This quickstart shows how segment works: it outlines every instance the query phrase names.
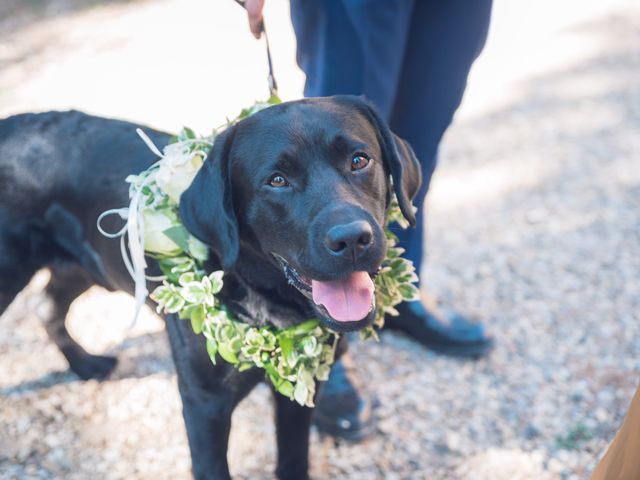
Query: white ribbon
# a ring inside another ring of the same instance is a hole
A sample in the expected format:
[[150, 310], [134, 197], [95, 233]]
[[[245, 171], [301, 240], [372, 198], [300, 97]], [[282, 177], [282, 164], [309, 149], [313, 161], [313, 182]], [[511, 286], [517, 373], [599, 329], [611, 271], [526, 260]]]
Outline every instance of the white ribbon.
[[[159, 281], [166, 277], [162, 276], [151, 277], [144, 275], [147, 265], [144, 254], [144, 234], [142, 214], [142, 189], [155, 180], [152, 172], [142, 182], [131, 197], [129, 207], [125, 208], [107, 210], [100, 215], [97, 220], [97, 227], [101, 234], [109, 238], [120, 238], [121, 255], [128, 272], [134, 281], [135, 287], [135, 307], [134, 314], [130, 328], [134, 326], [137, 320], [139, 313], [149, 294], [146, 285], [146, 280]], [[102, 220], [106, 217], [116, 214], [126, 221], [125, 225], [118, 231], [114, 233], [106, 232], [100, 225]], [[164, 156], [151, 140], [139, 127], [136, 131], [151, 151], [162, 159]], [[157, 161], [152, 167], [158, 164]]]

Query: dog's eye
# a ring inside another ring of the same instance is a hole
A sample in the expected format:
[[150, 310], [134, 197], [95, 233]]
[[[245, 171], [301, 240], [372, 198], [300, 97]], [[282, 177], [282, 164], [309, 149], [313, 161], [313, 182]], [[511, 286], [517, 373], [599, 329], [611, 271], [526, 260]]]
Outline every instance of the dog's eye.
[[370, 160], [370, 159], [363, 154], [358, 154], [354, 155], [351, 161], [351, 165], [350, 167], [352, 171], [360, 170], [364, 168], [369, 164]]
[[270, 178], [269, 185], [276, 188], [280, 188], [284, 187], [289, 186], [289, 184], [285, 178], [281, 175], [277, 174], [278, 175], [275, 175]]

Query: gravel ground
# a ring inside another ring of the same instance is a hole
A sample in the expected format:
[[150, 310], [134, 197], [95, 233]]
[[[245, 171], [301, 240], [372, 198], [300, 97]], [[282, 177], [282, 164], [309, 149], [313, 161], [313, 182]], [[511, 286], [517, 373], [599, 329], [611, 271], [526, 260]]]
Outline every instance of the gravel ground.
[[[313, 433], [311, 456], [313, 478], [394, 479], [546, 480], [586, 478], [620, 423], [640, 378], [640, 8], [625, 2], [558, 31], [571, 40], [548, 52], [554, 67], [509, 76], [509, 55], [494, 55], [501, 47], [490, 41], [476, 77], [486, 96], [472, 86], [458, 121], [447, 134], [429, 202], [429, 262], [425, 282], [445, 303], [475, 314], [495, 332], [497, 348], [490, 358], [473, 363], [435, 356], [401, 335], [383, 334], [381, 343], [355, 344], [352, 357], [379, 403], [377, 433], [361, 444], [338, 443]], [[104, 382], [82, 382], [69, 372], [61, 354], [48, 341], [37, 317], [47, 273], [42, 271], [0, 319], [0, 478], [131, 479], [188, 478], [190, 465], [173, 368], [161, 321], [148, 311], [132, 330], [127, 327], [133, 302], [126, 296], [92, 289], [74, 303], [69, 321], [73, 335], [92, 351], [117, 354], [120, 362], [113, 376]], [[107, 114], [120, 108], [125, 116], [172, 129], [176, 114], [158, 117], [143, 94], [125, 103], [99, 104], [101, 95], [80, 89], [77, 98], [54, 84], [43, 90], [38, 71], [51, 80], [60, 61], [69, 73], [94, 52], [100, 61], [128, 61], [127, 52], [149, 46], [98, 35], [106, 17], [113, 20], [112, 30], [122, 32], [133, 15], [175, 14], [178, 0], [168, 1], [121, 3], [54, 16], [56, 4], [70, 11], [84, 2], [52, 2], [35, 16], [29, 9], [18, 21], [0, 23], [7, 36], [0, 43], [0, 113], [74, 105]], [[232, 473], [239, 479], [271, 478], [275, 454], [270, 395], [266, 387], [256, 389], [235, 411], [229, 458]], [[300, 86], [300, 72], [283, 67], [283, 77], [293, 91]], [[508, 4], [506, 0], [496, 3], [496, 40]], [[79, 48], [66, 35], [83, 37], [92, 21], [96, 32]], [[489, 70], [506, 74], [509, 83], [483, 82]], [[193, 115], [194, 124], [206, 125], [212, 119]], [[503, 88], [502, 102], [485, 102]], [[76, 53], [59, 56], [61, 45]], [[240, 106], [247, 103], [241, 95], [233, 98]], [[274, 34], [290, 39], [290, 30]], [[574, 42], [576, 50], [560, 48]]]

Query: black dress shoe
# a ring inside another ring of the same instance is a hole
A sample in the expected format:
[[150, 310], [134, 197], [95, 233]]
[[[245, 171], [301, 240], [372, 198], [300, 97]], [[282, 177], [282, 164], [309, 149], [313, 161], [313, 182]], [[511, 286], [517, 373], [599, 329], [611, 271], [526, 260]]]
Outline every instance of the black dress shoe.
[[374, 431], [375, 425], [372, 413], [373, 403], [371, 399], [363, 397], [359, 391], [356, 375], [347, 355], [343, 355], [341, 359], [335, 362], [332, 367], [329, 379], [323, 386], [315, 406], [313, 421], [320, 432], [349, 441], [360, 441]]
[[420, 300], [413, 302], [404, 302], [396, 307], [400, 315], [396, 317], [386, 316], [385, 321], [385, 328], [402, 331], [429, 349], [442, 354], [455, 357], [470, 358], [479, 358], [489, 353], [494, 345], [493, 337], [487, 334], [482, 324], [470, 321], [457, 312], [425, 306]]

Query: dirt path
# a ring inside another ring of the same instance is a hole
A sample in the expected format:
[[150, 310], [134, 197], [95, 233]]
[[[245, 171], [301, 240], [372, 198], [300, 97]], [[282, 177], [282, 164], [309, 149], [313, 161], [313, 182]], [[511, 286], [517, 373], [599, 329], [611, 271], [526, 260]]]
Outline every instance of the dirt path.
[[[360, 445], [340, 444], [312, 435], [313, 478], [523, 480], [585, 479], [618, 426], [640, 378], [640, 9], [630, 1], [566, 1], [561, 8], [551, 1], [497, 0], [491, 42], [476, 69], [457, 123], [447, 134], [429, 203], [429, 266], [425, 280], [446, 303], [476, 314], [494, 330], [498, 347], [489, 359], [474, 363], [454, 361], [428, 353], [406, 338], [385, 333], [380, 344], [355, 345], [355, 360], [381, 404], [377, 435]], [[86, 8], [83, 2], [45, 2], [50, 12], [24, 10], [20, 20], [0, 22], [0, 116], [22, 111], [73, 107], [175, 130], [185, 122], [202, 132], [266, 93], [264, 46], [239, 33], [247, 27], [232, 1], [162, 0], [112, 3]], [[189, 460], [173, 369], [160, 321], [148, 312], [133, 330], [127, 330], [132, 304], [128, 297], [92, 290], [73, 305], [70, 329], [83, 344], [119, 355], [120, 363], [113, 377], [102, 383], [77, 381], [37, 320], [43, 273], [0, 319], [0, 478], [131, 479], [189, 478]], [[268, 389], [258, 388], [235, 413], [229, 459], [235, 478], [271, 478], [275, 455]], [[302, 76], [295, 66], [285, 2], [272, 0], [268, 16], [284, 98], [300, 95]], [[65, 15], [53, 15], [57, 7], [68, 9]]]

